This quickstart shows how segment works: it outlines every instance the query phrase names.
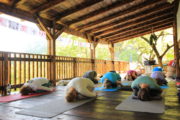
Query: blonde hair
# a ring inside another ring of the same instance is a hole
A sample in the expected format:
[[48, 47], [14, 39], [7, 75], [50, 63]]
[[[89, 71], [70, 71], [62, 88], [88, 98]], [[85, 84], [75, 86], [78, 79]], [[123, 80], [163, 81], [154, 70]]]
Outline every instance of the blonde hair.
[[20, 89], [21, 96], [22, 95], [29, 95], [30, 93], [34, 93], [33, 89], [31, 87], [27, 86], [25, 86], [23, 85]]
[[72, 87], [70, 88], [69, 89], [67, 93], [65, 98], [67, 101], [68, 102], [72, 102], [77, 100], [78, 96], [78, 94], [76, 90], [74, 90], [76, 89]]

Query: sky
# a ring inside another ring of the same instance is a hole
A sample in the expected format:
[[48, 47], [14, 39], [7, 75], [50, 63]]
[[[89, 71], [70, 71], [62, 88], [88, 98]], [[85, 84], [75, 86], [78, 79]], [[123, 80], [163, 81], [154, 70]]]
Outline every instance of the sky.
[[[42, 37], [35, 35], [37, 36], [30, 34], [25, 33], [27, 32], [23, 32], [11, 29], [7, 27], [0, 25], [0, 37], [1, 35], [0, 42], [0, 51], [18, 52], [26, 52], [30, 46], [32, 50], [32, 48], [35, 43], [35, 42], [40, 43], [41, 43], [41, 45], [47, 46], [46, 38]], [[28, 26], [30, 28], [34, 30], [40, 31], [38, 27], [34, 23], [22, 20], [18, 18], [13, 17], [8, 15], [2, 14], [0, 14], [0, 17], [3, 18], [13, 21], [22, 25]], [[37, 47], [33, 49], [35, 49], [38, 47], [36, 46]]]

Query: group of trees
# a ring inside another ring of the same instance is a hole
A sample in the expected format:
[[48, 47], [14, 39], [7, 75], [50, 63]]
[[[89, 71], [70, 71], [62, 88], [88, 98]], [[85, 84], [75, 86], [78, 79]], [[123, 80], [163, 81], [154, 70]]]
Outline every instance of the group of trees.
[[[88, 42], [86, 40], [79, 37], [74, 36], [66, 33], [63, 33], [56, 41], [56, 54], [60, 56], [66, 56], [77, 57], [86, 58], [90, 58], [90, 48], [86, 46], [82, 46], [77, 44], [77, 40], [79, 44], [80, 43], [83, 43]], [[109, 50], [108, 45], [106, 45], [98, 44], [96, 48], [96, 59], [101, 59], [110, 60], [111, 58], [110, 59], [110, 54]]]
[[116, 54], [115, 55], [116, 59], [121, 60], [127, 60], [140, 63], [142, 66], [144, 60], [157, 60], [158, 64], [163, 67], [163, 63], [165, 63], [170, 60], [174, 58], [173, 49], [172, 50], [173, 44], [173, 40], [172, 29], [168, 29], [163, 31], [162, 31], [154, 33], [153, 31], [152, 34], [151, 34], [132, 39], [128, 41], [126, 41], [119, 43], [116, 44], [115, 47]]
[[[163, 31], [158, 32], [143, 36], [126, 41], [115, 44], [115, 60], [128, 61], [132, 62], [136, 62], [142, 65], [143, 66], [144, 59], [145, 60], [156, 60], [160, 66], [163, 66], [163, 63], [170, 60], [174, 58], [173, 49], [171, 49], [173, 46], [173, 40], [172, 29], [168, 29]], [[79, 57], [86, 58], [90, 58], [90, 48], [81, 46], [75, 45], [75, 41], [82, 42], [86, 42], [86, 40], [66, 33], [64, 33], [56, 40], [57, 48], [56, 46], [56, 51], [57, 55], [64, 56]], [[97, 44], [99, 45], [96, 48], [96, 59], [103, 59], [110, 60], [110, 54], [109, 50], [108, 45]], [[66, 42], [62, 42], [61, 39], [71, 40], [71, 42], [67, 43]]]

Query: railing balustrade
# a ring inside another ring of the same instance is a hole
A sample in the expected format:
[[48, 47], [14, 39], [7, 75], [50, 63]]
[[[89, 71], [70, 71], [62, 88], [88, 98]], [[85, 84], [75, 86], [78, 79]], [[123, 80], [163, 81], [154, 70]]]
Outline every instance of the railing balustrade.
[[[6, 88], [8, 84], [11, 84], [12, 88], [12, 89], [16, 90], [16, 89], [21, 87], [21, 85], [30, 79], [36, 77], [45, 77], [51, 80], [51, 76], [50, 72], [51, 68], [52, 56], [48, 55], [34, 54], [23, 53], [7, 52], [0, 52], [0, 89], [1, 95], [5, 95], [6, 93]], [[54, 81], [69, 79], [76, 77], [81, 76], [87, 71], [92, 69], [96, 70], [98, 74], [103, 74], [111, 70], [115, 70], [120, 72], [125, 71], [129, 69], [129, 63], [127, 62], [119, 61], [99, 60], [94, 60], [87, 58], [63, 57], [65, 56], [56, 56], [55, 59], [55, 77], [56, 79]]]

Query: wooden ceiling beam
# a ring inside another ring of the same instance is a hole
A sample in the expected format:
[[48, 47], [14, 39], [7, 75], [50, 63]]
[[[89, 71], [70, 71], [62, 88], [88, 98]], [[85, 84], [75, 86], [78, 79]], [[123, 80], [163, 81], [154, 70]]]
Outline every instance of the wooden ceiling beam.
[[86, 20], [90, 18], [104, 13], [117, 8], [125, 5], [129, 3], [134, 1], [135, 0], [130, 0], [122, 1], [118, 0], [118, 1], [107, 7], [104, 7], [98, 10], [94, 11], [91, 12], [85, 15], [79, 17], [73, 20], [66, 22], [69, 26], [73, 24], [78, 23], [78, 22]]
[[110, 33], [110, 35], [113, 31], [115, 33], [123, 29], [124, 29], [138, 25], [140, 26], [141, 24], [152, 21], [159, 19], [163, 18], [161, 19], [171, 16], [173, 16], [173, 11], [168, 11], [170, 12], [166, 12], [158, 14], [157, 14], [150, 16], [149, 16], [145, 18], [139, 18], [138, 20], [130, 22], [124, 23], [126, 24], [119, 25], [115, 27], [105, 30], [104, 31], [95, 33], [94, 36], [99, 37], [103, 36]]
[[14, 0], [12, 3], [12, 4], [11, 8], [15, 8], [16, 4], [21, 0]]
[[[160, 5], [158, 6], [160, 7], [156, 6], [151, 9], [145, 10], [147, 11], [141, 12], [141, 11], [135, 15], [133, 15], [126, 17], [123, 18], [112, 22], [112, 23], [105, 24], [91, 29], [84, 31], [87, 33], [91, 33], [93, 34], [99, 31], [101, 31], [105, 29], [111, 28], [111, 27], [115, 26], [129, 22], [134, 21], [140, 18], [143, 18], [156, 14], [160, 13], [158, 12], [171, 11], [173, 7], [174, 6], [169, 6], [169, 4], [163, 4], [165, 5]], [[156, 9], [157, 10], [152, 10], [152, 9]]]
[[172, 19], [173, 17], [174, 16], [170, 14], [170, 15], [163, 16], [159, 18], [156, 18], [151, 21], [147, 21], [142, 23], [136, 24], [132, 25], [134, 26], [128, 27], [120, 28], [116, 31], [113, 32], [113, 31], [108, 34], [97, 37], [99, 36], [96, 37], [100, 38], [107, 38], [117, 36], [117, 35], [122, 33], [123, 32], [133, 29], [135, 29], [139, 27], [151, 25], [155, 24], [156, 22], [163, 21], [167, 19]]
[[89, 27], [95, 26], [95, 25], [103, 23], [103, 22], [111, 20], [116, 18], [120, 16], [126, 15], [131, 13], [131, 14], [142, 10], [147, 9], [153, 6], [160, 4], [164, 2], [164, 0], [157, 0], [159, 1], [155, 0], [149, 0], [147, 1], [146, 1], [138, 5], [132, 7], [126, 10], [118, 12], [114, 14], [112, 14], [108, 16], [95, 21], [93, 21], [84, 25], [79, 26], [77, 27], [78, 29], [76, 30], [82, 30]]
[[173, 4], [175, 5], [175, 7], [174, 11], [175, 15], [177, 14], [179, 6], [180, 0], [175, 0]]
[[120, 33], [112, 36], [104, 37], [104, 39], [114, 39], [118, 37], [121, 37], [127, 34], [134, 32], [134, 31], [138, 31], [142, 29], [150, 28], [154, 27], [153, 28], [162, 24], [168, 23], [173, 21], [174, 18], [172, 17], [169, 18], [157, 20], [151, 23], [146, 23], [142, 25], [139, 25], [138, 27], [138, 25], [132, 28], [130, 28], [126, 30], [123, 31], [123, 30], [120, 32], [118, 32]]
[[172, 26], [172, 21], [170, 21], [168, 22], [157, 23], [156, 26], [156, 27], [150, 26], [146, 27], [140, 28], [137, 30], [132, 30], [128, 32], [127, 30], [126, 34], [122, 34], [121, 36], [118, 36], [113, 39], [105, 39], [108, 41], [115, 41], [120, 39], [124, 39], [130, 37], [131, 36], [135, 36], [136, 35], [145, 33], [149, 31], [151, 34], [152, 32], [152, 27], [153, 27], [154, 32], [157, 28], [158, 29], [163, 28], [167, 26], [171, 26], [170, 25]]
[[57, 21], [58, 21], [67, 16], [79, 11], [91, 6], [103, 1], [104, 0], [85, 0], [84, 2], [72, 7], [73, 8], [69, 8], [69, 9], [62, 12], [58, 14], [53, 18]]
[[[111, 42], [115, 43], [122, 42], [126, 40], [128, 40], [138, 37], [152, 33], [152, 30], [144, 30], [146, 31], [142, 31], [141, 33], [127, 37], [123, 38], [120, 38], [116, 40], [112, 41]], [[167, 29], [172, 27], [172, 24], [170, 24], [166, 26], [160, 28], [154, 29], [154, 32], [157, 32], [162, 30]]]
[[33, 14], [31, 14], [28, 12], [24, 11], [14, 8], [13, 8], [10, 6], [6, 5], [2, 3], [0, 3], [0, 12], [13, 16], [26, 20], [33, 22], [36, 22], [33, 16]]
[[52, 8], [53, 7], [54, 7], [61, 3], [65, 1], [66, 0], [51, 0], [47, 2], [42, 5], [39, 6], [35, 9], [31, 10], [31, 12], [32, 14], [39, 13], [39, 12], [46, 11]]
[[[4, 4], [0, 3], [0, 12], [13, 16], [29, 21], [36, 23], [40, 23], [37, 20], [37, 16], [32, 16], [34, 15], [25, 11], [20, 10], [15, 8], [13, 10], [11, 7]], [[81, 37], [85, 39], [87, 38], [85, 36], [84, 33], [78, 32], [69, 28], [65, 26], [65, 28], [63, 30], [68, 33]], [[52, 28], [53, 26], [52, 21], [42, 18], [40, 18], [42, 23], [43, 23], [44, 26]], [[58, 31], [59, 30], [61, 30], [63, 26], [59, 24], [57, 26]], [[51, 38], [49, 34], [48, 36]]]
[[51, 32], [43, 22], [40, 18], [37, 18], [38, 24], [41, 29], [46, 32], [47, 37], [51, 40], [54, 40], [53, 35], [52, 36]]

